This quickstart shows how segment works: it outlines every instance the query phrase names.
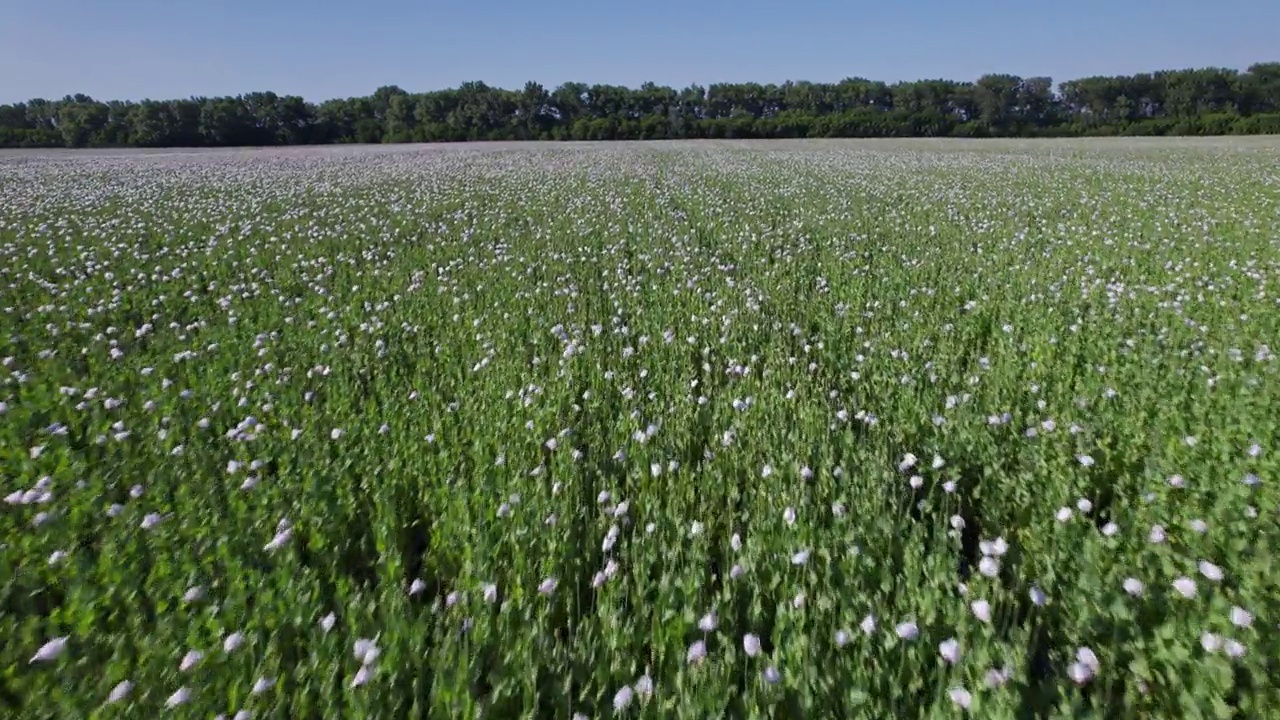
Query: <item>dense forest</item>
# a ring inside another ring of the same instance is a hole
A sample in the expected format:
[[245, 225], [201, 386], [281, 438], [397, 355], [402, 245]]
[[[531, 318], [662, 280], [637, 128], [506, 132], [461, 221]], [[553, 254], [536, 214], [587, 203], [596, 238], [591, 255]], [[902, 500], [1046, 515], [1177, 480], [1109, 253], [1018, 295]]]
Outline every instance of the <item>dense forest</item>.
[[928, 136], [980, 137], [1118, 135], [1211, 135], [1280, 133], [1280, 62], [1256, 64], [1244, 72], [1221, 68], [1179, 70], [1110, 77], [1092, 77], [1055, 84], [1050, 78], [992, 74], [971, 82], [928, 80], [890, 84], [858, 78], [832, 83], [787, 82], [780, 85], [748, 83], [696, 85], [679, 90], [647, 83], [635, 90], [621, 86], [566, 83], [551, 91], [534, 81], [515, 91], [470, 81], [455, 89], [415, 94], [387, 85], [369, 96], [310, 103], [300, 97], [258, 92], [238, 96], [142, 102], [100, 101], [79, 94], [54, 101], [42, 99], [0, 107], [0, 147], [173, 146], [226, 146], [535, 139], [578, 140], [695, 138], [901, 137]]

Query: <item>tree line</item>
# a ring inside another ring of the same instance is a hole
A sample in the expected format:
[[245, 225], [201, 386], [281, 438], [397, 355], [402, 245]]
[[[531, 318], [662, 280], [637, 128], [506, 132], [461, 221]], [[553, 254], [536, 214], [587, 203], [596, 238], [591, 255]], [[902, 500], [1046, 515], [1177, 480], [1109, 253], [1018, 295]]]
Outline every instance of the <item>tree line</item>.
[[1122, 76], [1094, 76], [1055, 85], [1050, 78], [990, 73], [973, 82], [926, 80], [890, 84], [856, 77], [835, 83], [787, 82], [781, 84], [723, 83], [677, 89], [646, 82], [638, 88], [569, 82], [551, 90], [531, 81], [520, 90], [506, 90], [475, 81], [435, 92], [409, 93], [396, 86], [383, 86], [369, 96], [310, 103], [301, 98], [260, 91], [232, 97], [195, 97], [179, 100], [99, 101], [83, 94], [0, 106], [0, 147], [101, 147], [240, 146], [500, 140], [625, 140], [706, 138], [921, 137], [1043, 137], [1047, 136], [1280, 134], [1280, 62], [1254, 64], [1244, 72], [1223, 68], [1177, 70]]

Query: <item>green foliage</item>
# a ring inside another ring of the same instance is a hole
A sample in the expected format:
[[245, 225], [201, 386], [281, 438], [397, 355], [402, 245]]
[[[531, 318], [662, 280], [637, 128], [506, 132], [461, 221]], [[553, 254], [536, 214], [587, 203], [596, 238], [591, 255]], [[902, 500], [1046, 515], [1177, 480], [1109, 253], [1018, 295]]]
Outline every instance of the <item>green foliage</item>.
[[[696, 143], [593, 147], [369, 149], [0, 157], [0, 718], [460, 718], [961, 718], [1064, 718], [1272, 718], [1280, 705], [1280, 593], [1272, 556], [1280, 551], [1280, 367], [1270, 346], [1279, 339], [1280, 197], [1276, 140]], [[698, 120], [735, 134], [760, 120], [741, 116]], [[615, 118], [580, 115], [571, 127], [602, 133]]]
[[756, 138], [1031, 137], [1122, 135], [1212, 135], [1277, 133], [1275, 121], [1265, 119], [1280, 113], [1280, 63], [1258, 63], [1243, 72], [1214, 68], [1064, 81], [1056, 93], [1051, 78], [988, 74], [971, 83], [931, 79], [890, 85], [857, 77], [830, 84], [805, 82], [717, 84], [676, 89], [645, 83], [639, 89], [567, 82], [551, 92], [535, 81], [514, 92], [471, 81], [455, 89], [413, 95], [396, 86], [381, 86], [369, 97], [330, 100], [315, 106], [298, 97], [255, 92], [243, 96], [135, 103], [99, 103], [84, 95], [0, 107], [0, 147], [164, 146], [256, 146], [337, 143], [445, 142], [475, 140], [642, 140], [704, 138]]

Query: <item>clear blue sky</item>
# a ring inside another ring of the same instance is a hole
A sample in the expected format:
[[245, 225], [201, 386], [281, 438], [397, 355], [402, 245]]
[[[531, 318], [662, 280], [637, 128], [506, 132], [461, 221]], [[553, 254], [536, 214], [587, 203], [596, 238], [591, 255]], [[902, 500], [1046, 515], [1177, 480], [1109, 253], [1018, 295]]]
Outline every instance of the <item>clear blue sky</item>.
[[434, 0], [204, 0], [0, 0], [0, 103], [83, 92], [100, 99], [161, 99], [267, 90], [318, 100], [368, 94], [380, 85], [396, 84], [412, 92], [439, 89], [472, 79], [514, 89], [532, 78], [551, 88], [567, 80], [636, 86], [647, 80], [678, 87], [724, 81], [836, 80], [856, 76], [888, 81], [928, 78], [971, 80], [988, 71], [1050, 76], [1059, 81], [1083, 76], [1214, 65], [1243, 69], [1252, 62], [1280, 60], [1280, 0], [884, 0], [875, 3], [833, 0], [579, 0], [438, 2]]

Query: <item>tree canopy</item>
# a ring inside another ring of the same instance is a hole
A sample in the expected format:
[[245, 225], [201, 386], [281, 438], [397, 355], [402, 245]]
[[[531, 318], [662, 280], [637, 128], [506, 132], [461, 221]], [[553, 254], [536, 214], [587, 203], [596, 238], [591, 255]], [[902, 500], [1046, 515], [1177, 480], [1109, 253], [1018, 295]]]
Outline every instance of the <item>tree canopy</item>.
[[301, 98], [260, 91], [232, 97], [103, 102], [78, 93], [55, 101], [40, 99], [0, 107], [0, 147], [177, 146], [230, 146], [490, 140], [579, 140], [715, 138], [894, 137], [1018, 137], [1108, 135], [1208, 135], [1280, 133], [1280, 62], [1254, 64], [1243, 72], [1225, 68], [1174, 70], [1125, 76], [1088, 77], [1055, 85], [1051, 78], [990, 73], [973, 82], [926, 80], [890, 84], [853, 77], [836, 83], [786, 82], [781, 84], [723, 83], [679, 89], [646, 83], [637, 88], [569, 82], [551, 90], [533, 81], [518, 90], [500, 89], [475, 80], [453, 89], [414, 94], [395, 86], [380, 87], [369, 96], [310, 103]]

